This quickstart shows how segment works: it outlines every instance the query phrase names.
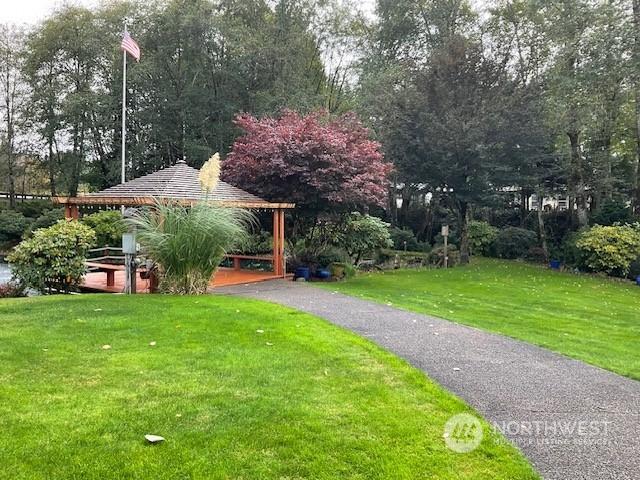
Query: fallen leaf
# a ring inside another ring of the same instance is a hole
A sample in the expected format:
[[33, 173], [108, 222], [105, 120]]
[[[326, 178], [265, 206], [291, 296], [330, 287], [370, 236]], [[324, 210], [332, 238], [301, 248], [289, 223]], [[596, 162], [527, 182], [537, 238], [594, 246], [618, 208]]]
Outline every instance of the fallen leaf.
[[107, 344], [106, 344], [101, 347], [103, 350], [107, 350], [111, 349], [111, 346]]
[[151, 346], [156, 346], [156, 342], [154, 341], [153, 341], [148, 344]]
[[266, 342], [266, 345], [268, 346], [272, 346], [275, 344], [268, 342]]
[[264, 333], [264, 330], [260, 329], [259, 329], [255, 331], [257, 332], [256, 333], [260, 334]]
[[148, 442], [153, 444], [160, 443], [165, 441], [165, 438], [164, 438], [160, 436], [151, 434], [148, 434], [143, 437], [148, 441]]

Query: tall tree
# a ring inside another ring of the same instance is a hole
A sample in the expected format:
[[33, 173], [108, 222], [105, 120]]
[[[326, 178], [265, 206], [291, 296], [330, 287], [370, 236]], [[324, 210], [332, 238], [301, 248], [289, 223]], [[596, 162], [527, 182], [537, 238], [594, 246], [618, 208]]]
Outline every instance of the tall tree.
[[8, 182], [7, 182], [10, 206], [14, 208], [16, 203], [17, 143], [16, 139], [21, 110], [23, 109], [26, 96], [25, 84], [22, 75], [24, 32], [15, 26], [0, 24], [0, 97], [2, 101], [0, 108], [3, 122], [2, 137], [0, 141], [1, 152], [6, 168]]
[[640, 214], [640, 0], [632, 0], [633, 36], [632, 63], [634, 69], [632, 79], [634, 103], [635, 103], [635, 118], [634, 125], [636, 149], [632, 173], [632, 186], [633, 193], [632, 200], [635, 212]]

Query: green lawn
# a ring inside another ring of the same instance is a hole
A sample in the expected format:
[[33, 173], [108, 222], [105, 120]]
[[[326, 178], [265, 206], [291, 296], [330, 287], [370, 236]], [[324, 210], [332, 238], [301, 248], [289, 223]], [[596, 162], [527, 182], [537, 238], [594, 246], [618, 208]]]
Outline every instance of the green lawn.
[[323, 284], [325, 288], [436, 316], [499, 333], [539, 345], [635, 379], [640, 379], [640, 287], [608, 279], [557, 272], [542, 267], [518, 262], [476, 258], [471, 265], [447, 270], [405, 270], [361, 275], [345, 283]]
[[[493, 435], [485, 424], [485, 436], [481, 447], [468, 455], [450, 452], [443, 443], [443, 425], [450, 416], [468, 407], [401, 360], [361, 338], [309, 315], [260, 302], [226, 297], [114, 296], [88, 296], [0, 300], [0, 477], [10, 479], [232, 478], [239, 479], [404, 479], [527, 479], [538, 478], [519, 452]], [[147, 446], [142, 435], [149, 433], [166, 436], [166, 444]]]

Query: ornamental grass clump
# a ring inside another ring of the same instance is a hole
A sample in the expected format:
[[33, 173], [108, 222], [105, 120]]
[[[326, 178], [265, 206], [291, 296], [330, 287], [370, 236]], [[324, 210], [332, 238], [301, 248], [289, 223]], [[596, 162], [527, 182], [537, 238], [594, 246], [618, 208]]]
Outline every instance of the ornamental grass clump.
[[188, 207], [172, 203], [157, 202], [153, 207], [140, 210], [127, 220], [128, 224], [137, 230], [137, 239], [146, 255], [158, 265], [160, 278], [159, 289], [165, 293], [188, 294], [204, 294], [214, 274], [225, 254], [246, 239], [248, 229], [254, 218], [250, 212], [240, 209], [218, 207], [204, 202]]

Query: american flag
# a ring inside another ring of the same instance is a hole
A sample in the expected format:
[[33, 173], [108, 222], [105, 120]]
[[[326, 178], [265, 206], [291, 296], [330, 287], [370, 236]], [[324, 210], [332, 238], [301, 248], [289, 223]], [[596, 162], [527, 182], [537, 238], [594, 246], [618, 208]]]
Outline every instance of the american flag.
[[140, 48], [136, 41], [130, 36], [128, 32], [125, 31], [121, 44], [121, 49], [128, 53], [139, 62], [140, 60]]

